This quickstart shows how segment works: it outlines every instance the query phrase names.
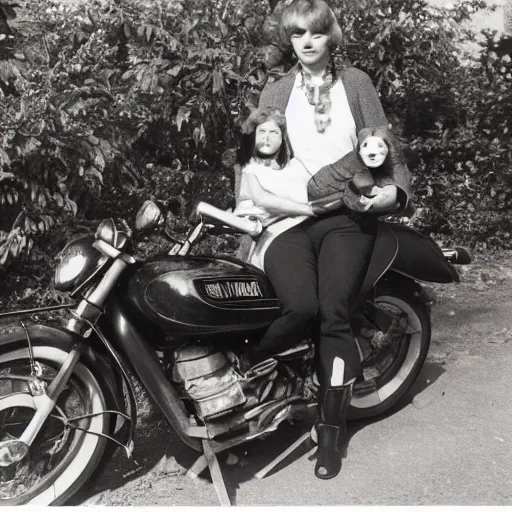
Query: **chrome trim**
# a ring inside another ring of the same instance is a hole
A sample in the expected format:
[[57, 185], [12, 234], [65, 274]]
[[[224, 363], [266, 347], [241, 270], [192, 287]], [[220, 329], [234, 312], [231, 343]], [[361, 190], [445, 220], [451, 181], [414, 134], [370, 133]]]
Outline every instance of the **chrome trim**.
[[116, 284], [120, 276], [127, 266], [127, 263], [120, 259], [116, 259], [107, 271], [96, 288], [94, 290], [89, 296], [86, 301], [98, 307], [102, 307], [106, 301], [109, 295]]

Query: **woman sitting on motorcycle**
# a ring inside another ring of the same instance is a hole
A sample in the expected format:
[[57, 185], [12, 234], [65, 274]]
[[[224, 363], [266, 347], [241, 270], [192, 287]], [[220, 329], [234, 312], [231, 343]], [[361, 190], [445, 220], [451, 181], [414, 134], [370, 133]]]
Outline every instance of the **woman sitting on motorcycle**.
[[[316, 476], [323, 479], [335, 477], [341, 469], [341, 459], [346, 443], [346, 413], [351, 399], [354, 380], [361, 374], [360, 358], [350, 324], [351, 299], [361, 284], [373, 249], [378, 216], [365, 213], [355, 215], [346, 207], [320, 217], [310, 217], [280, 234], [272, 241], [265, 254], [264, 268], [282, 305], [282, 316], [271, 325], [259, 345], [261, 354], [273, 354], [297, 341], [303, 336], [303, 328], [320, 313], [319, 362], [318, 372], [321, 386], [319, 401], [320, 415], [316, 428], [318, 441]], [[323, 0], [295, 0], [286, 4], [282, 13], [281, 30], [285, 43], [291, 44], [299, 62], [282, 78], [265, 86], [260, 98], [260, 107], [270, 107], [285, 113], [291, 147], [295, 156], [304, 164], [311, 175], [334, 172], [342, 157], [356, 148], [358, 131], [363, 128], [388, 125], [377, 93], [369, 77], [357, 68], [336, 69], [331, 50], [342, 42], [342, 32], [331, 9]], [[386, 192], [371, 199], [371, 210], [376, 213], [393, 211], [398, 200], [401, 210], [407, 206], [410, 190], [410, 176], [406, 166], [396, 167], [393, 185], [386, 185]], [[279, 211], [279, 200], [275, 199], [273, 209]]]

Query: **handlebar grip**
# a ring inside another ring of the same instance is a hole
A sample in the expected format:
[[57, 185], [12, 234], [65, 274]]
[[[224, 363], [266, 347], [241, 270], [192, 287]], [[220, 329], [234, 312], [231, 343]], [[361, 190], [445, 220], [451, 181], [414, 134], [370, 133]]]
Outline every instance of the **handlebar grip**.
[[228, 211], [222, 210], [204, 202], [199, 202], [195, 210], [197, 214], [212, 218], [248, 234], [254, 237], [262, 233], [263, 225], [259, 219], [252, 219], [240, 217]]

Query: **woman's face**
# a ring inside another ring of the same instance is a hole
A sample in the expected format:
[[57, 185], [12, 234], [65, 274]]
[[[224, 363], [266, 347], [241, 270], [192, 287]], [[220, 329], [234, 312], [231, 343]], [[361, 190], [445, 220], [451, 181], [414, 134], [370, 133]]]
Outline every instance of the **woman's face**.
[[306, 67], [312, 69], [323, 69], [328, 64], [330, 51], [329, 46], [330, 39], [329, 35], [320, 33], [314, 33], [309, 28], [305, 27], [298, 27], [291, 37], [291, 43], [295, 53], [301, 63]]
[[274, 120], [269, 120], [257, 126], [255, 134], [255, 147], [257, 152], [265, 156], [271, 156], [277, 153], [282, 143], [282, 131]]

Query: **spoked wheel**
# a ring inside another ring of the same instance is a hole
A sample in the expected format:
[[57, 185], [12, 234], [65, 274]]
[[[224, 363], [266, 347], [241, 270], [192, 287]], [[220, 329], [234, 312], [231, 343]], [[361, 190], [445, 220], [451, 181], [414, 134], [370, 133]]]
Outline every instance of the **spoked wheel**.
[[[24, 457], [19, 462], [9, 463], [0, 459], [0, 505], [9, 506], [23, 504], [60, 505], [72, 496], [85, 483], [99, 463], [107, 441], [94, 433], [108, 434], [108, 417], [104, 414], [93, 415], [106, 410], [105, 401], [100, 385], [89, 369], [79, 362], [50, 415]], [[34, 392], [28, 379], [31, 371], [28, 349], [20, 349], [0, 355], [0, 398], [11, 396], [12, 400], [0, 402], [0, 442], [18, 439], [34, 416], [35, 408], [31, 397]], [[50, 384], [68, 353], [54, 347], [37, 346], [32, 349], [39, 368], [40, 381]]]
[[391, 409], [410, 389], [420, 372], [428, 352], [431, 335], [430, 315], [427, 306], [410, 293], [404, 291], [386, 290], [376, 298], [376, 303], [397, 320], [385, 337], [373, 336], [371, 341], [356, 334], [360, 347], [364, 347], [363, 371], [364, 381], [354, 384], [354, 394], [348, 416], [354, 419], [362, 419], [380, 415]]

